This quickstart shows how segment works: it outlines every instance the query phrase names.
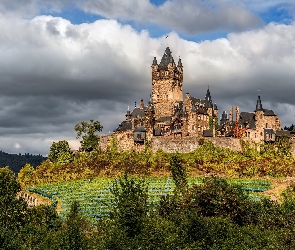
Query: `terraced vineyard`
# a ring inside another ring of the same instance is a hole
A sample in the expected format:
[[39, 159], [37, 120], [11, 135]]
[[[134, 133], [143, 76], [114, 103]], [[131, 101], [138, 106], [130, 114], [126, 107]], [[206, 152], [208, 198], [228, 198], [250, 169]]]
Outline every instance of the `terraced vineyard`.
[[[116, 180], [108, 178], [99, 178], [92, 180], [84, 180], [65, 182], [54, 183], [38, 185], [33, 188], [28, 188], [28, 191], [37, 193], [52, 199], [55, 205], [59, 199], [61, 202], [61, 207], [60, 214], [64, 219], [69, 210], [71, 205], [74, 200], [78, 201], [80, 205], [81, 211], [86, 218], [93, 222], [98, 219], [104, 216], [107, 216], [111, 207], [112, 194], [111, 194], [110, 190], [114, 181]], [[166, 178], [163, 177], [159, 178], [149, 178], [145, 180], [148, 186], [149, 204], [155, 204], [159, 202], [161, 196], [166, 195], [173, 195], [173, 191], [175, 187], [171, 178]], [[261, 197], [257, 194], [268, 190], [270, 182], [266, 181], [254, 180], [231, 179], [227, 180], [230, 184], [237, 184], [242, 185], [243, 189], [250, 193], [251, 199], [257, 200]], [[189, 186], [194, 184], [198, 185], [202, 184], [202, 178], [188, 178]]]

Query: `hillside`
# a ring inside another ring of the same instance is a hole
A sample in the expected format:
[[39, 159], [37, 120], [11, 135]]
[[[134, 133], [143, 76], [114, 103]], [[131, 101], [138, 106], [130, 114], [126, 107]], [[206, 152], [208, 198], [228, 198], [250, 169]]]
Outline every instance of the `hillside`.
[[11, 170], [12, 170], [16, 173], [18, 173], [21, 168], [27, 163], [28, 163], [35, 167], [41, 164], [41, 162], [47, 159], [48, 158], [41, 156], [43, 155], [33, 155], [28, 153], [23, 155], [19, 154], [9, 154], [5, 152], [1, 151], [0, 152], [0, 167], [4, 167], [9, 166]]

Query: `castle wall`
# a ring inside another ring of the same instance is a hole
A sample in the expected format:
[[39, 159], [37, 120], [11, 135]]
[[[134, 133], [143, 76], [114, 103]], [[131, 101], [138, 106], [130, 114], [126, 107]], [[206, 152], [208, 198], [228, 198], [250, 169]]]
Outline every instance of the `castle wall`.
[[[171, 153], [178, 152], [183, 153], [190, 152], [196, 149], [200, 146], [199, 141], [202, 137], [195, 137], [191, 136], [183, 137], [164, 137], [161, 136], [157, 137], [153, 137], [150, 139], [150, 143], [153, 153], [160, 149], [165, 150], [163, 151]], [[146, 146], [142, 145], [134, 144], [133, 137], [133, 133], [128, 131], [117, 133], [113, 135], [116, 136], [118, 144], [118, 150], [142, 150]], [[210, 141], [216, 146], [223, 147], [238, 151], [241, 151], [240, 139], [236, 138], [219, 137], [209, 138], [211, 137], [205, 139]], [[111, 136], [102, 136], [100, 142], [100, 146], [102, 150], [106, 150], [109, 144], [110, 146]], [[245, 137], [244, 140], [248, 140]]]
[[[162, 137], [154, 137], [151, 141], [151, 145], [152, 149], [155, 153], [158, 149], [161, 149], [166, 152], [173, 153], [178, 152], [183, 153], [190, 152], [198, 148], [200, 145], [199, 143], [200, 137], [191, 137], [187, 136], [189, 137], [168, 138]], [[210, 138], [206, 138], [206, 140], [211, 141], [215, 146], [229, 148], [233, 150], [240, 151], [241, 151], [240, 139], [235, 138], [217, 137], [212, 138], [208, 137]]]

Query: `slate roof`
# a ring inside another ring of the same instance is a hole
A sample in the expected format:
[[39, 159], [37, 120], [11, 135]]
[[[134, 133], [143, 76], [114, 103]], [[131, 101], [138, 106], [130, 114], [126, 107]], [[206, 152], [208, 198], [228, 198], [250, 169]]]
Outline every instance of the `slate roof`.
[[134, 109], [131, 114], [133, 119], [134, 118], [135, 118], [139, 116], [140, 117], [144, 117], [145, 115], [145, 110], [148, 108], [144, 107], [143, 109], [139, 108], [134, 108]]
[[281, 130], [277, 130], [276, 132], [276, 136], [282, 136], [291, 137], [291, 131]]
[[172, 56], [172, 52], [171, 52], [169, 47], [167, 47], [163, 56], [159, 65], [158, 69], [161, 70], [168, 70], [168, 64], [171, 63], [169, 62], [174, 63], [174, 60]]
[[198, 113], [203, 114], [207, 114], [206, 105], [206, 104], [205, 100], [201, 100], [201, 99], [190, 96], [190, 98], [193, 108], [192, 106], [192, 111]]
[[134, 132], [146, 132], [146, 128], [145, 130], [144, 126], [140, 126], [136, 128], [135, 128]]
[[267, 109], [263, 109], [265, 117], [266, 116], [276, 116], [276, 114], [271, 110]]
[[115, 131], [121, 131], [132, 130], [132, 122], [130, 121], [122, 121], [124, 122], [120, 123], [118, 127]]
[[250, 129], [254, 129], [256, 128], [255, 119], [255, 114], [251, 112], [241, 112], [240, 115], [239, 121], [238, 121], [241, 126], [242, 124], [242, 126]]

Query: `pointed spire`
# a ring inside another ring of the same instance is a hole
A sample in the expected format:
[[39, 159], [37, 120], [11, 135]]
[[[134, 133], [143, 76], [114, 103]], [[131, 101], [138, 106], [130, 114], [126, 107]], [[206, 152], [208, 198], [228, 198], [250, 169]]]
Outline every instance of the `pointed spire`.
[[256, 110], [254, 111], [258, 111], [263, 110], [261, 100], [259, 95], [258, 98], [256, 106]]
[[178, 63], [178, 67], [183, 67], [182, 64], [180, 57], [179, 58]]
[[172, 56], [172, 52], [171, 52], [169, 47], [167, 47], [163, 56], [159, 65], [159, 69], [162, 70], [167, 70], [168, 68], [168, 64], [170, 63], [174, 63], [174, 60]]
[[154, 57], [153, 62], [152, 66], [153, 65], [157, 65], [157, 61], [156, 57]]
[[205, 99], [205, 103], [207, 108], [213, 108], [213, 104], [209, 88], [209, 84], [208, 86], [207, 93], [206, 92]]

